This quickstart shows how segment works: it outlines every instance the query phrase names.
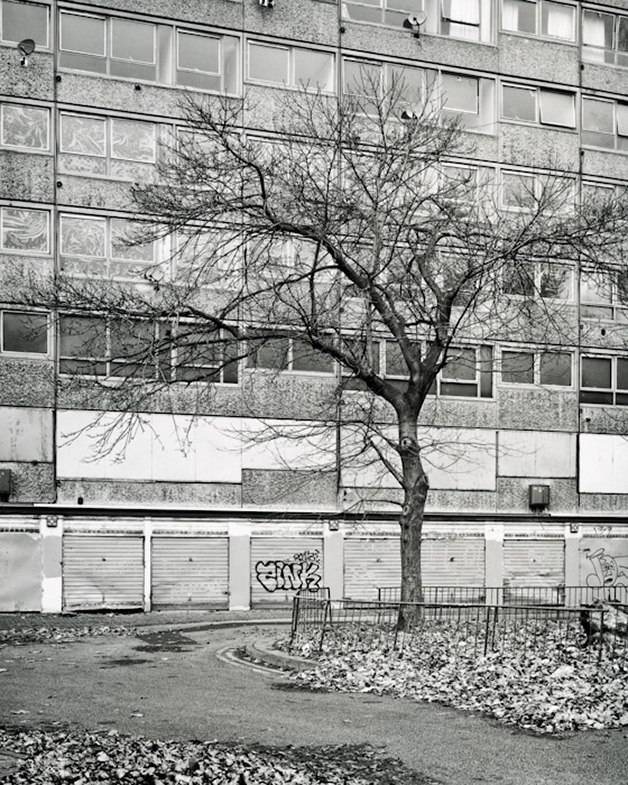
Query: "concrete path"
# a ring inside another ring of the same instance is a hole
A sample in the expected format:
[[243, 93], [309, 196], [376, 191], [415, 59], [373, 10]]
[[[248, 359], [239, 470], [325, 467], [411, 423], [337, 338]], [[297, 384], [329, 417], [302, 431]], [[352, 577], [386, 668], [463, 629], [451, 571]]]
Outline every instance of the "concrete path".
[[485, 783], [496, 785], [625, 785], [628, 780], [628, 731], [588, 732], [557, 738], [525, 734], [475, 715], [438, 706], [361, 694], [313, 693], [292, 690], [286, 676], [226, 662], [215, 654], [246, 643], [270, 641], [288, 630], [277, 627], [208, 628], [165, 635], [146, 629], [139, 638], [86, 638], [67, 644], [6, 645], [0, 649], [0, 707], [0, 724], [36, 727], [66, 723], [87, 729], [111, 729], [158, 738], [201, 739], [282, 745], [364, 743], [384, 746], [389, 754], [402, 759], [420, 773], [446, 785]]

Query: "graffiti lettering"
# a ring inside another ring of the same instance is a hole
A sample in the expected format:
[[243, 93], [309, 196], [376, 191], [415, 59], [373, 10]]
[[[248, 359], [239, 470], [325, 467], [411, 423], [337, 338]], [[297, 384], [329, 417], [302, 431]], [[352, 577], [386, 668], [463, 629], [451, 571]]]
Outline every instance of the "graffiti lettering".
[[604, 548], [600, 548], [587, 556], [593, 568], [593, 572], [587, 575], [587, 585], [591, 587], [599, 586], [601, 587], [628, 586], [628, 556], [620, 556], [616, 558], [606, 553]]
[[301, 589], [313, 590], [319, 588], [321, 582], [320, 567], [320, 554], [316, 551], [306, 551], [301, 553], [294, 554], [290, 561], [276, 560], [256, 562], [255, 570], [257, 580], [267, 592], [272, 593], [279, 590], [286, 591], [295, 591]]

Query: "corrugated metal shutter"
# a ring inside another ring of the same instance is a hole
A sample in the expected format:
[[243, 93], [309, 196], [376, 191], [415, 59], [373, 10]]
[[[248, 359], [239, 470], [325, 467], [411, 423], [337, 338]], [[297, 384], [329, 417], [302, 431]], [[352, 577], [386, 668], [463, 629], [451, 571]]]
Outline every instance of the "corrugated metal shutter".
[[229, 573], [228, 556], [228, 538], [224, 537], [154, 537], [152, 541], [152, 607], [169, 606], [188, 607], [192, 605], [209, 607], [228, 606]]
[[251, 542], [251, 605], [265, 605], [281, 603], [290, 603], [296, 591], [300, 588], [316, 588], [323, 585], [323, 542], [321, 538], [305, 537], [277, 538], [270, 536], [265, 537], [252, 537]]
[[143, 607], [144, 577], [143, 538], [138, 536], [72, 535], [65, 535], [63, 541], [63, 604], [65, 609], [78, 608], [128, 608]]
[[424, 586], [483, 586], [485, 573], [485, 551], [483, 538], [460, 537], [455, 539], [425, 539], [422, 544], [422, 573]]
[[[564, 586], [564, 540], [505, 539], [503, 549], [504, 601], [526, 601], [526, 595], [520, 589], [527, 586], [530, 590], [527, 600], [531, 602], [542, 601], [552, 601], [552, 597], [543, 598], [533, 587], [554, 586]], [[513, 597], [508, 597], [508, 587], [520, 588]]]
[[344, 595], [353, 599], [378, 600], [378, 589], [382, 587], [400, 587], [401, 576], [400, 543], [399, 538], [380, 538], [347, 538], [344, 543]]

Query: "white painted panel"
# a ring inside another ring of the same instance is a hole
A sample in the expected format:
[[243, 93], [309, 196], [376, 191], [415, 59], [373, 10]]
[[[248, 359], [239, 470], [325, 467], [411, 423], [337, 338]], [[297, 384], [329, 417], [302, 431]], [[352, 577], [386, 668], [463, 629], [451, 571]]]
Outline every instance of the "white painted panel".
[[[496, 486], [496, 466], [495, 431], [471, 429], [421, 429], [418, 436], [424, 445], [422, 453], [431, 488], [454, 490], [494, 490]], [[343, 458], [342, 481], [346, 487], [371, 487], [394, 488], [399, 487], [391, 473], [387, 472], [375, 455], [364, 451], [359, 456], [359, 435], [343, 432], [342, 441]], [[400, 462], [395, 452], [389, 449], [388, 457], [395, 466]], [[394, 439], [394, 430], [390, 430], [389, 436]]]
[[580, 438], [580, 492], [587, 493], [628, 493], [628, 441], [625, 436], [602, 434], [582, 434]]
[[335, 464], [335, 430], [328, 428], [321, 429], [320, 424], [305, 422], [276, 421], [270, 420], [265, 423], [253, 420], [244, 420], [242, 433], [243, 469], [280, 469], [305, 470], [315, 468], [332, 468]]
[[498, 468], [500, 476], [523, 477], [576, 477], [576, 439], [574, 434], [553, 432], [525, 431], [499, 431], [499, 447]]
[[[239, 418], [192, 418], [181, 415], [143, 415], [141, 421], [134, 421], [131, 431], [125, 430], [125, 419], [113, 414], [103, 416], [95, 412], [63, 411], [59, 413], [58, 428], [59, 435], [58, 468], [59, 477], [81, 477], [93, 479], [127, 479], [152, 481], [213, 482], [241, 483], [241, 460], [240, 441], [235, 437], [240, 423]], [[109, 430], [107, 448], [102, 450], [102, 440]]]
[[52, 460], [52, 411], [43, 409], [8, 407], [0, 407], [0, 461], [37, 461], [48, 462]]

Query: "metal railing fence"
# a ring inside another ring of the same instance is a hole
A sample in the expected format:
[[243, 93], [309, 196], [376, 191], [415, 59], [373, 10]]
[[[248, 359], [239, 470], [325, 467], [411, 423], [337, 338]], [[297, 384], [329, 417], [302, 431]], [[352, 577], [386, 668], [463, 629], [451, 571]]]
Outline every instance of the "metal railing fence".
[[[544, 605], [576, 608], [590, 605], [600, 600], [624, 605], [628, 605], [628, 586], [571, 586], [554, 585], [550, 586], [502, 586], [496, 587], [474, 586], [423, 586], [423, 602], [430, 604], [448, 603], [461, 604], [511, 605]], [[399, 586], [378, 587], [377, 598], [379, 602], [399, 602], [401, 598], [401, 590]]]
[[509, 649], [518, 652], [543, 650], [552, 641], [557, 652], [568, 656], [578, 650], [587, 660], [601, 659], [603, 655], [628, 657], [627, 629], [616, 626], [609, 608], [565, 607], [542, 605], [494, 605], [463, 603], [410, 603], [350, 600], [332, 600], [327, 597], [302, 596], [296, 599], [290, 647], [296, 647], [303, 639], [322, 652], [326, 641], [331, 644], [341, 641], [344, 648], [356, 651], [380, 648], [387, 650], [401, 650], [429, 636], [432, 648], [446, 650], [451, 655], [478, 656]]

